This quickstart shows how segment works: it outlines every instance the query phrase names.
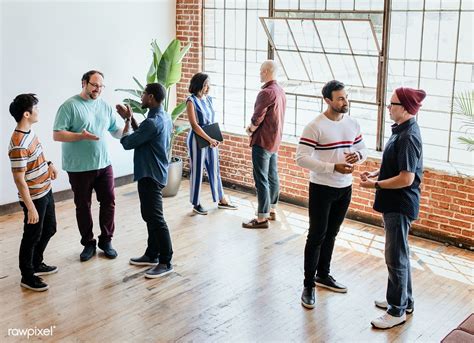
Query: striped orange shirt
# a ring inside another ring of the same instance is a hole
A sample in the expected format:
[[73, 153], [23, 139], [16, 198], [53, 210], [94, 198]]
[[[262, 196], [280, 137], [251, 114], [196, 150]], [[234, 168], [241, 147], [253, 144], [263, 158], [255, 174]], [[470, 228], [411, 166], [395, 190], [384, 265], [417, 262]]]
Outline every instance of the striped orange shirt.
[[[28, 132], [24, 132], [19, 130], [15, 130], [12, 135], [8, 152], [11, 163], [12, 172], [18, 172], [25, 171], [25, 180], [28, 186], [30, 195], [33, 200], [41, 198], [48, 193], [51, 188], [51, 180], [47, 162], [44, 156], [42, 146], [35, 133], [31, 130]], [[22, 199], [19, 193], [18, 195], [21, 202]]]

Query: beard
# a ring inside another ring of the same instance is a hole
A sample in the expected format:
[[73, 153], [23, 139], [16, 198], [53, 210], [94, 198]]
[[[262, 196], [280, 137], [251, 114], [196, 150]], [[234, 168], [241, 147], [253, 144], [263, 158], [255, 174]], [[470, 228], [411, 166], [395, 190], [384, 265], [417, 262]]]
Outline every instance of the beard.
[[332, 110], [337, 113], [347, 113], [348, 111], [348, 106], [343, 106], [339, 108], [333, 107], [331, 105]]
[[89, 92], [88, 95], [89, 98], [92, 99], [97, 99], [99, 97], [99, 93], [97, 92]]

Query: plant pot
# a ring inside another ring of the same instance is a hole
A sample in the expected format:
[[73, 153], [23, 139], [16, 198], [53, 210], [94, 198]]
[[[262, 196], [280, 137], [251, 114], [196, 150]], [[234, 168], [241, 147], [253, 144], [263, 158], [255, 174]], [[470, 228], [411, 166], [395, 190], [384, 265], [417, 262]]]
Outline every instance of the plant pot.
[[162, 193], [164, 197], [173, 197], [178, 193], [182, 179], [183, 163], [182, 159], [178, 157], [172, 157], [169, 165], [168, 174], [168, 178], [167, 185], [163, 189]]

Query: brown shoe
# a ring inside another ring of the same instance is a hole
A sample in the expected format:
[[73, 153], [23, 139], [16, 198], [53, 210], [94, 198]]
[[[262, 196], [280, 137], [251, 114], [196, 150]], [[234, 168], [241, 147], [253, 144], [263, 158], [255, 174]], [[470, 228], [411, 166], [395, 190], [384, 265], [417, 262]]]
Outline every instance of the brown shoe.
[[274, 221], [276, 220], [276, 212], [270, 212], [269, 214], [269, 218], [267, 219]]
[[243, 222], [242, 225], [243, 228], [256, 229], [265, 229], [269, 227], [268, 223], [268, 219], [263, 222], [258, 222], [258, 220], [257, 219], [253, 219], [248, 222]]

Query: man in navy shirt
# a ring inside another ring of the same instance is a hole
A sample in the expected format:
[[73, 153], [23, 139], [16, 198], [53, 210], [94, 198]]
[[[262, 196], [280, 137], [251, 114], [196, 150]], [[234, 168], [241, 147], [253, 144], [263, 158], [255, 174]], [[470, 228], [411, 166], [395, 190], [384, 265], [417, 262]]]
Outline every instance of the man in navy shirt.
[[385, 233], [385, 259], [388, 270], [388, 283], [386, 297], [386, 301], [375, 301], [375, 306], [387, 310], [386, 314], [370, 322], [375, 328], [386, 329], [402, 324], [406, 321], [406, 314], [412, 313], [414, 309], [409, 256], [408, 235], [412, 221], [418, 218], [420, 198], [420, 185], [423, 171], [422, 158], [422, 143], [420, 130], [415, 118], [426, 94], [423, 90], [400, 87], [396, 89], [392, 96], [388, 107], [391, 119], [396, 123], [392, 125], [392, 134], [385, 147], [380, 170], [362, 173], [360, 186], [366, 188], [376, 188], [376, 194], [373, 208], [383, 214]]
[[[134, 181], [138, 181], [138, 192], [140, 200], [142, 218], [147, 223], [148, 235], [148, 245], [144, 255], [140, 257], [130, 259], [130, 263], [134, 265], [149, 265], [154, 266], [145, 273], [146, 278], [155, 278], [163, 276], [173, 271], [171, 260], [173, 252], [170, 234], [163, 213], [162, 189], [167, 184], [168, 170], [168, 160], [167, 153], [170, 142], [172, 124], [169, 114], [164, 111], [162, 104], [166, 94], [164, 87], [156, 82], [146, 86], [141, 99], [143, 108], [149, 109], [147, 118], [138, 126], [133, 116], [130, 106], [116, 105], [117, 111], [125, 121], [121, 143], [126, 150], [135, 149], [134, 156]], [[130, 128], [134, 129], [133, 134]]]

